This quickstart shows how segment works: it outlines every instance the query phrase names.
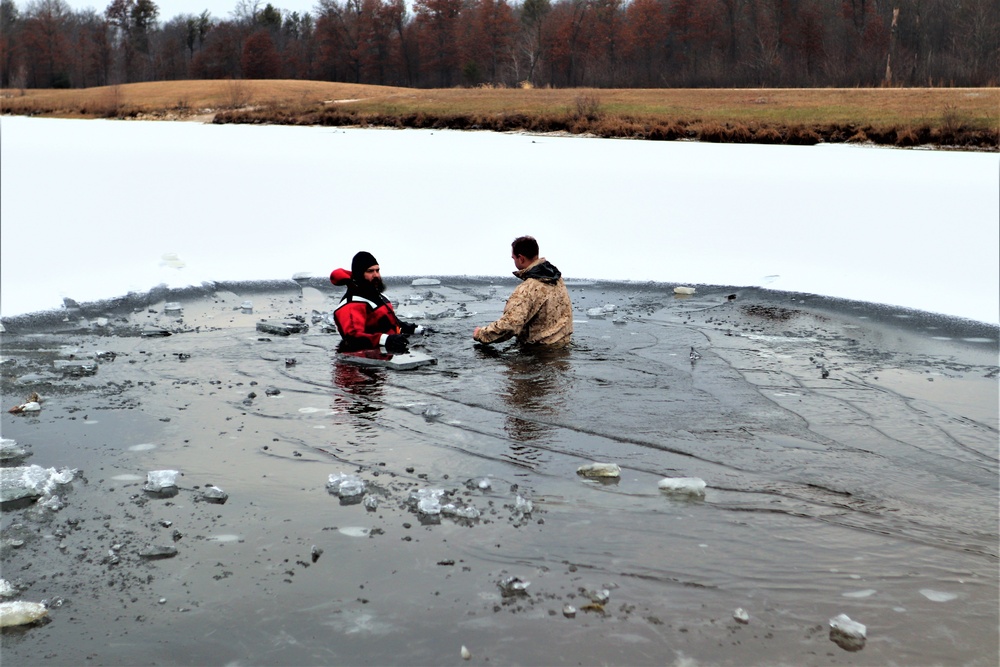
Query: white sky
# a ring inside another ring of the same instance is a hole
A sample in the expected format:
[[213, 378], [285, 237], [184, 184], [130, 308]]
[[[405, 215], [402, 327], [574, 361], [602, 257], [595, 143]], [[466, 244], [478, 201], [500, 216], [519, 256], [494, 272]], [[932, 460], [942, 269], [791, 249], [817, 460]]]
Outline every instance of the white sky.
[[34, 119], [6, 116], [0, 118], [0, 314], [6, 316], [59, 308], [65, 295], [82, 303], [144, 291], [162, 283], [175, 288], [215, 280], [284, 279], [301, 272], [324, 277], [363, 248], [375, 254], [386, 275], [510, 275], [509, 242], [518, 235], [531, 233], [567, 278], [769, 287], [907, 307], [1000, 324], [1000, 158], [998, 154], [884, 149], [840, 145], [805, 147], [634, 141], [466, 132], [215, 125], [181, 122]]
[[[159, 10], [159, 21], [165, 22], [181, 14], [191, 14], [198, 15], [203, 11], [207, 9], [212, 16], [217, 19], [229, 19], [237, 6], [240, 0], [166, 0], [158, 1], [154, 0]], [[319, 0], [270, 0], [271, 4], [282, 11], [282, 13], [297, 11], [300, 15], [308, 12], [316, 16], [315, 8]], [[68, 6], [75, 11], [91, 8], [99, 13], [103, 13], [107, 6], [111, 4], [111, 0], [65, 0]], [[15, 0], [15, 4], [22, 10], [26, 8], [28, 0]], [[268, 0], [261, 0], [259, 4], [262, 9], [268, 4]]]

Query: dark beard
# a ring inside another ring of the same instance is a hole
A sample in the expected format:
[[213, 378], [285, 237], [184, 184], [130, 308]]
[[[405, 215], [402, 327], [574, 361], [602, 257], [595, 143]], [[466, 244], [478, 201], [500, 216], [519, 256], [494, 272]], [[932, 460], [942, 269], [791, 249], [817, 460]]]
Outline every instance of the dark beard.
[[385, 284], [380, 277], [375, 277], [369, 282], [372, 287], [377, 290], [380, 294], [384, 292], [386, 288]]

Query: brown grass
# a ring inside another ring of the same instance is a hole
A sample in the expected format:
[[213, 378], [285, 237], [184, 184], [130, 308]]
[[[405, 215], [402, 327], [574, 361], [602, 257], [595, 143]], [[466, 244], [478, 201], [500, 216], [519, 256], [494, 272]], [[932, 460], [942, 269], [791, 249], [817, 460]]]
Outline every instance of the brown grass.
[[760, 89], [544, 89], [530, 88], [418, 89], [295, 80], [154, 82], [78, 90], [7, 90], [0, 93], [0, 111], [9, 114], [87, 117], [210, 119], [216, 122], [352, 125], [585, 133], [602, 136], [663, 140], [699, 138], [706, 141], [809, 144], [821, 141], [863, 141], [900, 146], [933, 144], [996, 150], [1000, 144], [1000, 88]]

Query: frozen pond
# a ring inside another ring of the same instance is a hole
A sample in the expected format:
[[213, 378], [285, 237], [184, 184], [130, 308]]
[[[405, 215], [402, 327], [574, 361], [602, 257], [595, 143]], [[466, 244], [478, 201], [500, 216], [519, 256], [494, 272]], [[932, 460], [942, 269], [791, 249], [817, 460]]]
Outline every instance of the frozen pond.
[[756, 286], [891, 304], [1000, 325], [1000, 162], [996, 154], [879, 149], [845, 145], [804, 147], [630, 141], [467, 132], [363, 130], [305, 127], [208, 126], [195, 123], [59, 120], [3, 117], [0, 150], [0, 208], [4, 243], [0, 244], [0, 314], [7, 316], [60, 307], [65, 297], [82, 302], [145, 291], [161, 283], [178, 288], [208, 281], [285, 279], [302, 272], [323, 277], [363, 248], [375, 253], [386, 275], [510, 275], [509, 242], [522, 233], [536, 236], [549, 259], [569, 278]]
[[[49, 623], [2, 633], [2, 655], [11, 663], [188, 665], [429, 664], [471, 663], [671, 665], [878, 664], [996, 665], [998, 657], [998, 163], [996, 155], [826, 147], [708, 146], [475, 133], [206, 126], [191, 124], [2, 118], [2, 435], [26, 451], [3, 464], [78, 469], [57, 503], [7, 502], [0, 520], [3, 595], [49, 605]], [[414, 345], [438, 364], [400, 373], [337, 363], [337, 335], [323, 332], [318, 319], [341, 295], [324, 277], [361, 248], [378, 256], [399, 314], [435, 330]], [[511, 288], [509, 242], [530, 232], [569, 279], [576, 317], [573, 347], [548, 355], [472, 346], [471, 329], [497, 317]], [[325, 486], [338, 473], [361, 478], [365, 497], [336, 497]], [[181, 472], [170, 495], [143, 491], [149, 471]], [[309, 331], [281, 337], [258, 330], [259, 321], [310, 323]], [[703, 480], [703, 495], [661, 491], [665, 477]], [[591, 462], [619, 465], [621, 477], [599, 480], [576, 473]], [[866, 627], [863, 642], [831, 641], [831, 620], [842, 628]], [[37, 391], [40, 410], [9, 414]], [[205, 500], [212, 485], [226, 491], [225, 503]], [[693, 296], [675, 296], [675, 284], [697, 285]]]

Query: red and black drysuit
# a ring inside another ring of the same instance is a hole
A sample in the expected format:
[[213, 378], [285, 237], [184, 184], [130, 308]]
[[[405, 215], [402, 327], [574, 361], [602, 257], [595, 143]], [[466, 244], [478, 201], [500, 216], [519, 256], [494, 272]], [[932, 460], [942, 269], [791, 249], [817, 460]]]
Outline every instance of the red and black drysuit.
[[341, 349], [347, 351], [384, 348], [388, 337], [395, 334], [412, 334], [417, 326], [398, 321], [391, 304], [379, 291], [365, 281], [354, 281], [350, 270], [340, 268], [333, 271], [330, 277], [331, 282], [335, 285], [347, 287], [347, 291], [334, 312], [335, 323], [342, 338]]

